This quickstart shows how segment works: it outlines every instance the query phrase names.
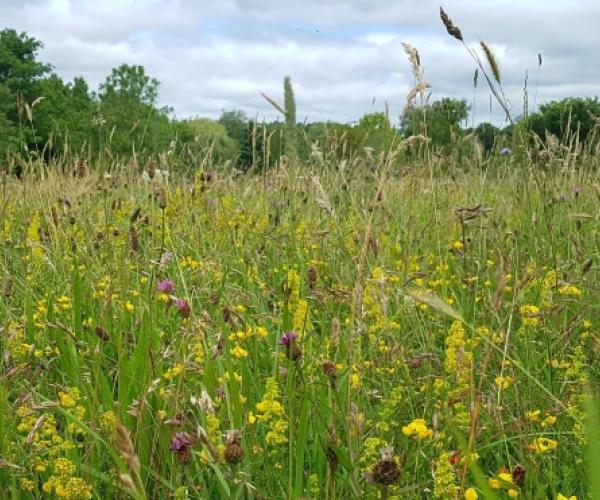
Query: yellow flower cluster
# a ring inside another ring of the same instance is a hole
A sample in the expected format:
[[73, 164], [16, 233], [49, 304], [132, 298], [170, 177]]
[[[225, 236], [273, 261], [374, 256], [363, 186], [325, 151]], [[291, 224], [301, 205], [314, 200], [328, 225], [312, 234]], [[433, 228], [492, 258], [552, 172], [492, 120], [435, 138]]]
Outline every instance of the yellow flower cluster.
[[534, 326], [538, 324], [540, 320], [540, 308], [534, 305], [528, 304], [529, 305], [524, 305], [519, 308], [519, 313], [521, 317], [521, 324], [525, 326]]
[[488, 482], [491, 488], [495, 490], [506, 489], [506, 493], [510, 498], [514, 498], [518, 497], [519, 493], [518, 487], [514, 484], [513, 475], [507, 472], [499, 472], [496, 477], [489, 478]]
[[415, 419], [410, 423], [406, 426], [402, 426], [402, 431], [405, 436], [418, 438], [419, 439], [425, 439], [431, 437], [433, 434], [433, 430], [428, 428], [425, 419]]
[[262, 400], [256, 404], [256, 409], [258, 413], [256, 418], [260, 422], [269, 424], [269, 428], [265, 437], [267, 445], [274, 445], [286, 443], [288, 439], [286, 435], [288, 427], [288, 423], [284, 418], [284, 408], [280, 401], [280, 393], [279, 388], [275, 379], [271, 377], [267, 379], [265, 393]]
[[53, 461], [52, 466], [53, 473], [43, 485], [42, 489], [46, 493], [54, 493], [57, 497], [66, 499], [79, 500], [83, 500], [92, 498], [92, 489], [90, 485], [81, 478], [74, 476], [76, 469], [75, 465], [68, 459], [60, 457]]

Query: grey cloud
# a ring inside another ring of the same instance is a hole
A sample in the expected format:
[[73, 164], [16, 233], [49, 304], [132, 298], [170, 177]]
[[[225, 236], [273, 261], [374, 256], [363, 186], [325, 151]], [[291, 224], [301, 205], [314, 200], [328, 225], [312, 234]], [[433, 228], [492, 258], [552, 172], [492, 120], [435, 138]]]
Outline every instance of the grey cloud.
[[[260, 95], [261, 90], [277, 99], [281, 97], [283, 76], [290, 75], [295, 83], [299, 118], [354, 121], [367, 111], [382, 110], [387, 100], [393, 117], [399, 115], [404, 105], [404, 99], [413, 81], [401, 44], [405, 40], [418, 48], [428, 81], [432, 84], [433, 98], [450, 97], [473, 99], [472, 77], [475, 66], [460, 43], [447, 35], [439, 19], [437, 1], [327, 0], [231, 0], [200, 2], [180, 0], [119, 0], [102, 2], [57, 0], [12, 0], [0, 3], [0, 14], [7, 25], [29, 32], [46, 43], [42, 58], [54, 64], [57, 72], [68, 80], [81, 73], [95, 88], [113, 68], [123, 62], [143, 64], [149, 73], [161, 81], [161, 103], [173, 106], [178, 116], [218, 116], [221, 110], [236, 107], [258, 117], [274, 118], [278, 115]], [[481, 36], [493, 46], [500, 63], [505, 91], [517, 115], [521, 112], [524, 74], [529, 71], [530, 101], [532, 105], [537, 77], [537, 53], [542, 52], [544, 59], [537, 89], [537, 102], [573, 95], [595, 95], [600, 93], [600, 67], [594, 63], [600, 36], [595, 24], [600, 17], [600, 4], [593, 1], [499, 1], [451, 0], [443, 4], [471, 46], [477, 44]], [[477, 119], [489, 119], [488, 93], [481, 78], [476, 95]], [[493, 104], [494, 121], [502, 122], [501, 109]]]

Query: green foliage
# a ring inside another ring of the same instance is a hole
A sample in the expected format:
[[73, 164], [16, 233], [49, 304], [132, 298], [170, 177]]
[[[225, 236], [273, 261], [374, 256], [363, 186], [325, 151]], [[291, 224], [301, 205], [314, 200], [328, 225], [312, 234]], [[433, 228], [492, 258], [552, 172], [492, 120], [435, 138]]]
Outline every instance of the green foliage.
[[500, 129], [489, 123], [485, 122], [478, 125], [474, 130], [475, 134], [479, 140], [485, 152], [490, 152], [494, 146], [497, 139], [500, 133]]
[[137, 152], [150, 153], [167, 149], [173, 137], [169, 126], [168, 109], [156, 109], [158, 95], [159, 81], [148, 76], [142, 66], [124, 64], [119, 67], [115, 68], [100, 87], [98, 96], [102, 125], [101, 141], [103, 147], [109, 147], [113, 154], [124, 156]]
[[568, 98], [543, 104], [540, 107], [539, 112], [532, 114], [529, 118], [529, 126], [532, 131], [544, 140], [546, 132], [554, 135], [562, 141], [578, 134], [581, 141], [586, 140], [599, 122], [600, 114], [600, 100], [596, 97], [594, 98]]
[[432, 104], [421, 107], [414, 108], [407, 111], [402, 118], [401, 123], [401, 131], [405, 137], [413, 135], [423, 135], [429, 137], [434, 146], [447, 146], [452, 142], [453, 136], [460, 132], [460, 122], [467, 118], [469, 110], [466, 100], [458, 100], [450, 98], [443, 98], [442, 100], [436, 101]]
[[206, 118], [198, 118], [182, 122], [190, 129], [193, 136], [193, 143], [198, 151], [203, 151], [210, 150], [214, 161], [219, 164], [223, 163], [228, 160], [234, 159], [240, 154], [240, 145], [233, 138], [229, 136], [226, 126], [220, 121], [216, 121]]
[[37, 84], [38, 80], [50, 70], [50, 66], [36, 60], [37, 53], [44, 44], [23, 32], [19, 33], [12, 29], [5, 29], [0, 32], [0, 157], [4, 156], [10, 151], [15, 151], [22, 145], [32, 147], [35, 141], [29, 131], [20, 134], [20, 125], [27, 121], [26, 105], [29, 106], [39, 94]]

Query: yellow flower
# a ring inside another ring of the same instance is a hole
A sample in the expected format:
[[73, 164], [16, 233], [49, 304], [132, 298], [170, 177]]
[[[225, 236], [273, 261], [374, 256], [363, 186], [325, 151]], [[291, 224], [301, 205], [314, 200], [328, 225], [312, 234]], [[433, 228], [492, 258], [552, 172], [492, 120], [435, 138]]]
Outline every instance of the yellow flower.
[[547, 415], [541, 423], [541, 427], [545, 427], [553, 425], [556, 422], [557, 418], [556, 416], [552, 415]]
[[540, 317], [540, 310], [538, 306], [532, 305], [524, 305], [519, 308], [519, 312], [521, 316], [522, 324], [525, 325], [537, 325], [540, 320], [539, 315]]
[[538, 454], [542, 454], [556, 449], [558, 445], [557, 441], [547, 438], [542, 437], [536, 439], [529, 445], [529, 449], [533, 451]]
[[582, 295], [582, 291], [580, 289], [573, 285], [566, 284], [560, 287], [559, 286], [558, 292], [560, 295], [578, 297]]
[[167, 380], [171, 380], [181, 374], [184, 368], [184, 364], [179, 364], [175, 365], [167, 370], [163, 375], [163, 378]]
[[557, 500], [577, 500], [577, 497], [574, 495], [568, 497], [562, 494], [563, 493], [558, 493], [556, 499]]
[[402, 427], [403, 434], [409, 437], [415, 437], [419, 439], [423, 439], [431, 437], [433, 434], [433, 429], [428, 429], [425, 420], [421, 419], [416, 419], [406, 426]]
[[128, 300], [127, 300], [124, 307], [125, 307], [126, 310], [130, 312], [134, 311], [134, 305]]
[[466, 500], [477, 500], [478, 498], [478, 494], [477, 492], [473, 487], [469, 488], [465, 491], [464, 498]]
[[76, 388], [72, 388], [65, 391], [59, 391], [59, 399], [60, 405], [64, 408], [72, 408], [76, 406], [78, 401], [80, 397], [80, 391]]
[[238, 345], [234, 346], [236, 347], [231, 348], [229, 352], [234, 358], [238, 358], [238, 359], [242, 358], [246, 358], [249, 356], [249, 352], [245, 349]]
[[494, 381], [497, 386], [503, 388], [501, 389], [506, 389], [510, 387], [511, 384], [512, 386], [513, 381], [512, 377], [508, 376], [497, 376]]
[[512, 489], [512, 488], [507, 491], [508, 496], [512, 498], [516, 498], [519, 494], [518, 490]]

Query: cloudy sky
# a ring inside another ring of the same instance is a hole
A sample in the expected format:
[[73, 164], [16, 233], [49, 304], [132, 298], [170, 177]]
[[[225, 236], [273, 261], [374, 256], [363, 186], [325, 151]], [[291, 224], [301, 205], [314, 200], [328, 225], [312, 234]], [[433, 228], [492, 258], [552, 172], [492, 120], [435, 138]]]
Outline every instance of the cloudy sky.
[[[438, 0], [6, 0], [0, 0], [0, 24], [30, 33], [46, 44], [39, 58], [54, 65], [56, 73], [68, 80], [82, 74], [94, 90], [114, 67], [122, 63], [141, 64], [161, 82], [160, 104], [172, 106], [177, 117], [200, 116], [218, 117], [222, 110], [238, 108], [253, 116], [270, 119], [277, 115], [259, 92], [281, 99], [283, 76], [291, 75], [296, 95], [299, 120], [315, 121], [328, 119], [351, 122], [368, 112], [383, 110], [387, 101], [391, 117], [396, 121], [414, 81], [401, 42], [407, 42], [418, 48], [427, 81], [431, 84], [432, 100], [447, 96], [466, 99], [472, 105], [474, 64], [460, 43], [448, 36], [440, 21]], [[483, 38], [491, 45], [499, 60], [505, 93], [512, 103], [513, 113], [518, 116], [523, 110], [523, 82], [528, 71], [530, 106], [566, 96], [600, 96], [600, 67], [598, 63], [600, 3], [596, 0], [446, 0], [441, 3], [471, 46]], [[475, 120], [490, 119], [489, 94], [481, 79], [475, 97]], [[497, 104], [492, 105], [492, 120], [502, 123], [502, 114]], [[538, 75], [538, 53], [542, 53], [543, 63]]]

